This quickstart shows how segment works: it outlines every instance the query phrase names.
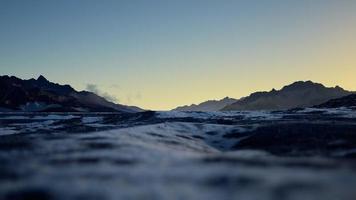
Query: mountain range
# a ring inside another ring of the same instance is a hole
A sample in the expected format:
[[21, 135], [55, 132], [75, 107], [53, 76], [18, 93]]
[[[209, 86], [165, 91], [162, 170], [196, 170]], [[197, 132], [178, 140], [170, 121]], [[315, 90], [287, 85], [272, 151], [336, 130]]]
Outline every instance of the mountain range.
[[173, 111], [218, 111], [229, 105], [230, 105], [238, 101], [239, 100], [232, 98], [226, 97], [220, 100], [211, 100], [198, 104], [199, 105], [193, 104], [189, 106], [184, 106], [178, 107], [172, 110]]
[[240, 110], [283, 110], [287, 109], [309, 107], [321, 104], [333, 99], [339, 98], [348, 95], [352, 94], [352, 92], [344, 90], [344, 89], [338, 86], [334, 87], [326, 87], [319, 83], [315, 83], [311, 81], [298, 81], [286, 86], [279, 90], [272, 89], [271, 91], [267, 92], [258, 92], [254, 93], [249, 96], [242, 99], [222, 109], [223, 111]]
[[[92, 92], [84, 91], [77, 91], [69, 85], [62, 85], [48, 81], [45, 77], [41, 75], [36, 79], [23, 80], [13, 76], [0, 76], [0, 111], [19, 111], [42, 112], [140, 112], [144, 110], [134, 106], [128, 106], [111, 102], [104, 98]], [[246, 97], [239, 99], [227, 97], [220, 100], [210, 100], [197, 105], [183, 106], [173, 109], [173, 111], [227, 111], [250, 110], [283, 110], [295, 108], [312, 107], [331, 107], [356, 106], [356, 93], [345, 90], [339, 86], [333, 87], [326, 87], [319, 83], [315, 83], [311, 81], [297, 81], [278, 90], [273, 89], [268, 92], [256, 92]]]
[[270, 91], [252, 93], [248, 96], [240, 99], [225, 98], [221, 100], [210, 100], [197, 105], [185, 106], [179, 107], [172, 110], [179, 111], [217, 111], [262, 110], [283, 110], [301, 107], [310, 107], [324, 103], [330, 100], [340, 98], [354, 93], [337, 86], [335, 87], [326, 87], [319, 83], [315, 83], [311, 81], [297, 81], [278, 90], [273, 89]]
[[143, 110], [137, 107], [118, 104], [109, 101], [102, 97], [101, 97], [94, 93], [86, 91], [77, 91], [68, 85], [62, 85], [50, 82], [42, 75], [35, 79], [23, 80], [13, 76], [0, 76], [0, 111], [18, 111], [65, 112], [138, 112]]

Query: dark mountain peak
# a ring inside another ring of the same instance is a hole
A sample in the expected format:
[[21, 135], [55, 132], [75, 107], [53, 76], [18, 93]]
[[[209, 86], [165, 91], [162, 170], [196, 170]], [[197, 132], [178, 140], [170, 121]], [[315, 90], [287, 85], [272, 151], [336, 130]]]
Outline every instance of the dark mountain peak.
[[295, 86], [293, 87], [302, 86], [310, 86], [315, 84], [315, 83], [309, 80], [307, 81], [298, 81], [291, 83], [293, 84], [287, 85], [287, 87], [290, 86]]
[[0, 77], [2, 79], [11, 78], [7, 75], [3, 75], [1, 76]]
[[343, 88], [337, 85], [336, 87], [335, 85], [335, 89], [340, 90], [345, 90]]
[[231, 98], [228, 96], [226, 96], [226, 97], [220, 100], [221, 101], [232, 101], [230, 100], [236, 101], [236, 99], [232, 98]]
[[37, 81], [42, 82], [50, 82], [42, 75], [40, 75], [37, 79]]
[[326, 87], [322, 84], [313, 82], [309, 80], [310, 81], [297, 81], [289, 85], [285, 86], [280, 90], [273, 89], [269, 92], [257, 92], [253, 93], [249, 96], [241, 99], [234, 103], [225, 107], [226, 108], [221, 109], [227, 111], [232, 110], [274, 110], [289, 109], [299, 107], [307, 107], [314, 106], [332, 99], [339, 98], [352, 93], [345, 90], [340, 87]]
[[18, 81], [22, 80], [14, 76], [13, 76], [4, 75], [0, 77], [2, 79], [0, 80], [13, 81]]
[[319, 83], [315, 83], [309, 80], [307, 81], [297, 81], [289, 85], [283, 87], [282, 90], [282, 91], [291, 90], [296, 90], [312, 88], [321, 88], [325, 86]]

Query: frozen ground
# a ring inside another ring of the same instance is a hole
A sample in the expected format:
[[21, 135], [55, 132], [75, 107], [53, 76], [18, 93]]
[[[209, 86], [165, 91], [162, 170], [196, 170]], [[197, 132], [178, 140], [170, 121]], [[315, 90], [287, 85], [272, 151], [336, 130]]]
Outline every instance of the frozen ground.
[[351, 200], [356, 199], [356, 111], [352, 109], [341, 108], [332, 110], [318, 109], [307, 109], [282, 112], [152, 112], [133, 114], [96, 113], [76, 114], [71, 113], [53, 114], [22, 113], [0, 114], [0, 199], [10, 200], [17, 199], [81, 199], [85, 200], [96, 199], [196, 199], [296, 200], [332, 200], [336, 199]]

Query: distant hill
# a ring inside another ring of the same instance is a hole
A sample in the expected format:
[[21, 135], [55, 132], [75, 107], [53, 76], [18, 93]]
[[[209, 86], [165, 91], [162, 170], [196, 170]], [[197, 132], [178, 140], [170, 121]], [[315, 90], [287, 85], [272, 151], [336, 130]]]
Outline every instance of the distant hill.
[[238, 100], [232, 98], [226, 97], [226, 98], [219, 100], [212, 100], [206, 101], [197, 105], [195, 104], [193, 104], [189, 106], [184, 106], [178, 107], [172, 110], [173, 111], [218, 111], [222, 109], [228, 105], [235, 103]]
[[13, 76], [0, 76], [0, 111], [25, 111], [72, 112], [80, 111], [97, 112], [137, 112], [142, 111], [142, 108], [127, 106], [110, 102], [94, 93], [85, 91], [78, 92], [68, 85], [62, 85], [51, 82], [41, 75], [38, 79], [23, 80]]
[[241, 99], [234, 103], [223, 108], [222, 111], [247, 110], [281, 110], [294, 108], [301, 107], [309, 107], [323, 103], [329, 100], [342, 97], [353, 93], [345, 90], [338, 86], [329, 88], [321, 84], [310, 81], [298, 81], [284, 87], [280, 90], [276, 90], [274, 89], [268, 92], [259, 92], [253, 93], [249, 96]]
[[353, 94], [339, 98], [330, 100], [325, 103], [319, 105], [314, 107], [323, 108], [330, 108], [347, 107], [356, 107], [356, 94]]

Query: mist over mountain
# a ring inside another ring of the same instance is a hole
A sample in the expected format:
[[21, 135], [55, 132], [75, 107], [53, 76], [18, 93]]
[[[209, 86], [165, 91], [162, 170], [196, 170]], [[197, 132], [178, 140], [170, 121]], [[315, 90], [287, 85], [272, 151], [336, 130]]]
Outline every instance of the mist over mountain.
[[195, 104], [193, 104], [189, 106], [184, 106], [178, 107], [172, 110], [173, 111], [218, 111], [231, 104], [236, 102], [237, 100], [237, 99], [226, 97], [220, 100], [209, 100], [201, 103], [197, 105]]
[[50, 82], [42, 75], [35, 79], [23, 80], [13, 76], [0, 76], [0, 110], [5, 111], [25, 111], [72, 112], [82, 111], [99, 112], [138, 112], [143, 110], [140, 108], [113, 103], [98, 95], [92, 92], [84, 91], [79, 92], [75, 90], [69, 85], [62, 85]]
[[342, 97], [348, 95], [352, 94], [352, 92], [344, 90], [344, 89], [338, 86], [334, 87], [326, 87], [319, 83], [315, 83], [311, 81], [298, 81], [284, 87], [280, 90], [273, 89], [268, 92], [259, 92], [253, 93], [249, 96], [241, 99], [234, 103], [223, 108], [222, 111], [247, 110], [281, 110], [294, 108], [301, 107], [309, 107], [321, 104], [329, 100]]

